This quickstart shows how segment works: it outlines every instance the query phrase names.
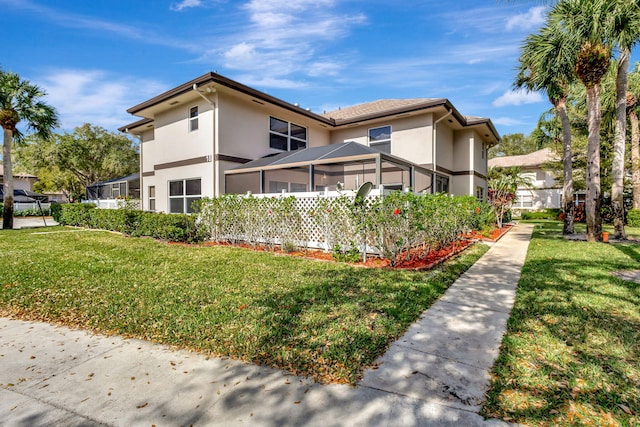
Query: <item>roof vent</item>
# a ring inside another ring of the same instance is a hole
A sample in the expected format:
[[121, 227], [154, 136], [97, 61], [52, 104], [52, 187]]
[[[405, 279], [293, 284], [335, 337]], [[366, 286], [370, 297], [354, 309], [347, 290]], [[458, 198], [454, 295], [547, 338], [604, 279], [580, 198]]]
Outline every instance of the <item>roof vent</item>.
[[170, 106], [175, 105], [179, 103], [179, 101], [175, 100], [177, 101], [173, 101], [169, 103]]

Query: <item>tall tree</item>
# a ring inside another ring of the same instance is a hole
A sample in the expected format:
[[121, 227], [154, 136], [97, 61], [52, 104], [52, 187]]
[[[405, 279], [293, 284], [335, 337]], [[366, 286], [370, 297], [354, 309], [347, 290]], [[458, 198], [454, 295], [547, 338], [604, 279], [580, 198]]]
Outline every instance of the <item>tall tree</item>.
[[515, 87], [524, 88], [530, 91], [545, 91], [560, 120], [562, 129], [563, 152], [562, 156], [563, 162], [563, 234], [574, 234], [573, 171], [571, 137], [571, 126], [567, 110], [567, 100], [569, 93], [569, 87], [575, 79], [573, 67], [574, 53], [573, 46], [562, 30], [553, 26], [547, 25], [537, 33], [529, 36], [522, 47], [519, 62], [519, 71], [515, 81]]
[[626, 97], [627, 93], [629, 62], [632, 48], [640, 39], [640, 6], [637, 1], [617, 0], [611, 18], [610, 35], [619, 51], [617, 66], [615, 112], [616, 110], [615, 131], [613, 149], [612, 178], [612, 204], [614, 219], [615, 237], [619, 239], [626, 238], [624, 226], [624, 181], [625, 161], [624, 157], [627, 125], [626, 121], [627, 113]]
[[586, 89], [588, 131], [587, 162], [587, 185], [585, 205], [585, 210], [587, 229], [587, 241], [601, 241], [602, 223], [600, 208], [601, 203], [600, 166], [600, 131], [602, 118], [600, 94], [600, 84], [609, 67], [612, 54], [610, 42], [607, 38], [607, 21], [613, 12], [614, 0], [565, 0], [556, 4], [550, 13], [549, 18], [553, 26], [563, 32], [577, 49], [574, 72]]
[[4, 202], [3, 209], [3, 229], [13, 229], [14, 198], [13, 197], [14, 191], [12, 157], [12, 147], [14, 139], [19, 142], [23, 136], [17, 127], [19, 123], [24, 122], [28, 131], [33, 131], [43, 139], [49, 138], [53, 129], [58, 123], [57, 115], [54, 109], [41, 100], [46, 94], [37, 86], [26, 80], [21, 79], [17, 73], [0, 71], [0, 124], [3, 129]]
[[631, 131], [631, 159], [632, 181], [633, 209], [640, 209], [640, 127], [638, 117], [638, 100], [640, 97], [640, 64], [636, 64], [634, 71], [629, 75], [629, 84], [626, 103]]
[[72, 133], [56, 134], [52, 140], [44, 140], [37, 138], [30, 138], [24, 146], [17, 150], [16, 155], [17, 162], [25, 170], [44, 178], [42, 185], [46, 184], [48, 190], [62, 191], [72, 200], [77, 200], [84, 196], [85, 187], [96, 182], [107, 180], [139, 171], [139, 158], [137, 145], [124, 135], [110, 132], [98, 126], [85, 124], [74, 129]]

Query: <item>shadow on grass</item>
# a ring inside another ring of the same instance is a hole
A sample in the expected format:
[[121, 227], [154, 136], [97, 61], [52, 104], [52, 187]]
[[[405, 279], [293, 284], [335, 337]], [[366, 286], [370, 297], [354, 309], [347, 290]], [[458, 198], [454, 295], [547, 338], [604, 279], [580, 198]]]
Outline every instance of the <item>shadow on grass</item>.
[[508, 332], [503, 341], [503, 348], [494, 368], [495, 378], [483, 411], [488, 416], [508, 417], [518, 422], [535, 424], [572, 425], [571, 417], [581, 425], [603, 425], [610, 417], [624, 425], [632, 425], [639, 420], [633, 416], [640, 410], [640, 285], [611, 276], [613, 271], [637, 268], [640, 257], [640, 245], [590, 243], [565, 241], [559, 234], [561, 230], [552, 224], [537, 225], [519, 285], [517, 299], [508, 324]]

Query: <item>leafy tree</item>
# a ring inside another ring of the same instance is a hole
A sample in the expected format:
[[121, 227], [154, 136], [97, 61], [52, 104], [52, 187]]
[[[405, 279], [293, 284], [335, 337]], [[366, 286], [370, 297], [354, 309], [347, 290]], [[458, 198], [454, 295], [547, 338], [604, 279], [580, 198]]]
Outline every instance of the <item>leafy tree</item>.
[[550, 25], [545, 26], [537, 33], [529, 36], [521, 49], [521, 54], [519, 60], [519, 70], [514, 86], [532, 91], [541, 91], [545, 92], [561, 123], [563, 148], [562, 156], [563, 162], [563, 203], [564, 221], [563, 234], [573, 234], [574, 230], [573, 221], [573, 171], [571, 137], [571, 125], [567, 111], [567, 100], [569, 96], [569, 87], [575, 80], [575, 75], [573, 71], [573, 47], [565, 32], [553, 25], [556, 21], [551, 21]]
[[16, 153], [21, 168], [34, 172], [42, 179], [41, 188], [51, 191], [61, 191], [72, 200], [81, 199], [84, 195], [85, 187], [96, 182], [107, 180], [139, 171], [139, 157], [137, 145], [124, 135], [110, 132], [100, 127], [87, 124], [74, 129], [72, 133], [56, 134], [52, 140], [45, 140], [37, 138], [30, 139], [27, 144]]
[[501, 229], [505, 214], [509, 211], [512, 205], [517, 199], [517, 190], [520, 188], [529, 188], [533, 185], [530, 177], [522, 175], [519, 167], [504, 168], [498, 167], [493, 167], [488, 172], [488, 202], [493, 206], [497, 225]]
[[625, 155], [627, 105], [626, 100], [628, 81], [628, 71], [632, 47], [640, 40], [640, 6], [637, 1], [623, 1], [617, 0], [611, 18], [610, 36], [619, 50], [617, 65], [615, 113], [615, 135], [613, 147], [612, 172], [612, 204], [614, 220], [615, 237], [619, 239], [626, 237], [624, 227], [624, 187]]
[[635, 69], [629, 76], [629, 90], [626, 97], [627, 111], [629, 119], [629, 123], [631, 130], [631, 156], [632, 182], [633, 209], [640, 209], [640, 129], [638, 117], [638, 110], [640, 106], [637, 101], [640, 99], [640, 63], [637, 63]]
[[601, 241], [602, 221], [600, 212], [601, 196], [600, 150], [600, 134], [602, 118], [601, 107], [600, 84], [609, 67], [612, 52], [607, 25], [607, 21], [613, 12], [614, 0], [565, 0], [556, 4], [549, 14], [549, 19], [552, 26], [563, 32], [569, 41], [569, 45], [577, 47], [575, 55], [574, 70], [576, 75], [585, 87], [586, 91], [588, 132], [587, 161], [587, 188], [585, 204], [585, 209], [588, 241]]
[[535, 151], [542, 147], [538, 146], [537, 141], [532, 138], [521, 133], [514, 134], [509, 134], [503, 135], [498, 144], [488, 149], [488, 158], [492, 158], [500, 156], [507, 156], [527, 154]]
[[24, 122], [28, 130], [32, 130], [43, 139], [48, 139], [51, 135], [52, 129], [58, 125], [58, 119], [55, 110], [41, 100], [46, 94], [37, 86], [26, 80], [21, 79], [17, 73], [0, 71], [0, 124], [3, 129], [4, 136], [3, 141], [4, 194], [3, 215], [3, 229], [9, 229], [13, 228], [14, 201], [13, 197], [14, 189], [13, 178], [12, 147], [14, 139], [19, 143], [23, 136], [17, 127], [19, 123]]

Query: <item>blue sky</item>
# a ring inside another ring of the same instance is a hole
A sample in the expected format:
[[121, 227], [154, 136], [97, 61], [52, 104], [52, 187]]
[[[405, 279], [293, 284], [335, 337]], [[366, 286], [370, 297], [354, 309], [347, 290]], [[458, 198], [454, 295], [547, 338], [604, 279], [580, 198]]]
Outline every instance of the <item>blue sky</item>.
[[521, 41], [543, 23], [545, 8], [539, 1], [475, 0], [438, 1], [430, 0], [157, 0], [138, 1], [122, 0], [0, 0], [0, 25], [4, 38], [0, 67], [16, 73], [47, 90], [47, 101], [58, 110], [64, 131], [87, 122], [113, 130], [135, 120], [125, 109], [211, 70], [317, 113], [383, 98], [449, 98], [463, 115], [490, 117], [501, 134], [532, 131], [541, 113], [551, 107], [543, 96], [511, 91]]

